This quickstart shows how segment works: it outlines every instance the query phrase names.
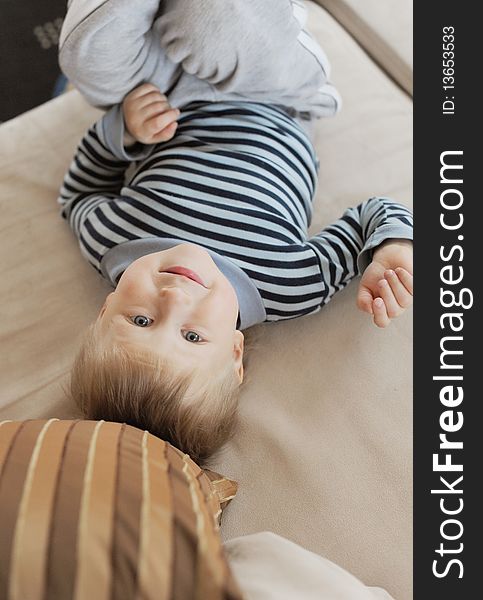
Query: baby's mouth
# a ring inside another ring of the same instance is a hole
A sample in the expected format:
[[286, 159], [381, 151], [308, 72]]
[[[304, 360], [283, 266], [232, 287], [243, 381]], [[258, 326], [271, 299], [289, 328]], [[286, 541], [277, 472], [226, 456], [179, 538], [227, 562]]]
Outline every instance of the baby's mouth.
[[200, 276], [195, 272], [190, 269], [180, 266], [173, 266], [163, 270], [162, 272], [175, 274], [177, 275], [181, 275], [195, 282], [203, 287], [208, 287], [204, 283]]

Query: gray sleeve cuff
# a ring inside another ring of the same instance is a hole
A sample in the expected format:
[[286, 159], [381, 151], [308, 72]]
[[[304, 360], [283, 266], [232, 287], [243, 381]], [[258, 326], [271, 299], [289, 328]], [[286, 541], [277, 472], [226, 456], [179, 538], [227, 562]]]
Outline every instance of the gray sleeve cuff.
[[357, 261], [359, 273], [362, 274], [367, 267], [371, 262], [374, 249], [388, 239], [400, 239], [413, 240], [413, 229], [411, 226], [400, 223], [401, 224], [388, 224], [378, 227], [374, 234], [370, 236], [359, 255]]
[[127, 148], [124, 145], [124, 139], [125, 127], [121, 104], [117, 104], [110, 108], [101, 119], [101, 124], [103, 139], [105, 144], [117, 159], [130, 162], [138, 161], [148, 157], [152, 151], [155, 145], [146, 145], [138, 143]]

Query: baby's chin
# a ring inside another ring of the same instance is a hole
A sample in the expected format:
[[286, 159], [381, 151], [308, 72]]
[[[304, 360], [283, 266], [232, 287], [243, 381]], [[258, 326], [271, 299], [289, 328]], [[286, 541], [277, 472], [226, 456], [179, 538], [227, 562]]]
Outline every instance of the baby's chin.
[[169, 252], [172, 257], [178, 256], [184, 258], [186, 261], [191, 259], [196, 261], [198, 260], [207, 261], [211, 264], [215, 264], [210, 254], [206, 249], [201, 246], [191, 243], [187, 242], [178, 245], [165, 251], [160, 252], [159, 254], [167, 253], [165, 255]]

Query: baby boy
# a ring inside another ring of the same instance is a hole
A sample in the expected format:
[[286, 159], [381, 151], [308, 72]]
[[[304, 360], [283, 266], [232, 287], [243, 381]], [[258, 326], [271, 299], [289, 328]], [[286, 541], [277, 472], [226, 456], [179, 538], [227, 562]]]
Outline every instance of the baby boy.
[[[239, 386], [243, 379], [243, 330], [261, 322], [288, 319], [316, 312], [356, 275], [362, 274], [357, 303], [382, 328], [412, 303], [412, 216], [405, 207], [387, 198], [372, 198], [346, 211], [340, 219], [312, 237], [308, 235], [319, 165], [309, 134], [314, 118], [334, 113], [339, 97], [329, 82], [326, 56], [303, 27], [303, 5], [298, 1], [279, 3], [267, 21], [271, 1], [228, 2], [219, 15], [216, 2], [203, 3], [203, 14], [193, 14], [197, 7], [182, 0], [164, 3], [162, 12], [155, 2], [145, 2], [132, 14], [132, 3], [110, 0], [66, 34], [60, 57], [65, 71], [91, 101], [101, 106], [116, 103], [84, 136], [66, 176], [59, 200], [64, 215], [78, 238], [82, 254], [115, 288], [86, 334], [72, 371], [71, 392], [88, 417], [128, 422], [165, 438], [200, 462], [219, 449], [234, 427]], [[93, 75], [97, 45], [103, 48], [102, 63]], [[82, 57], [87, 46], [91, 55], [88, 67], [83, 67]], [[121, 36], [122, 47], [106, 40], [106, 36]], [[259, 43], [256, 50], [250, 40], [255, 28]], [[226, 10], [237, 13], [227, 22]], [[101, 12], [107, 3], [111, 12]]]

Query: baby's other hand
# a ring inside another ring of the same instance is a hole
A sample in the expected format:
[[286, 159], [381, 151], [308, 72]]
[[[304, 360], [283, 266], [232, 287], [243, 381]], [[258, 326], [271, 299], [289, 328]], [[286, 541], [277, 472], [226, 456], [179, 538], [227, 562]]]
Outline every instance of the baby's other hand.
[[359, 287], [357, 302], [359, 309], [372, 315], [375, 324], [379, 327], [383, 328], [389, 325], [392, 319], [400, 315], [413, 303], [413, 245], [411, 241], [390, 239], [375, 249], [372, 262], [364, 272]]
[[[178, 109], [171, 108], [166, 96], [161, 93], [157, 87], [150, 83], [146, 83], [134, 89], [124, 98], [122, 106], [127, 132], [137, 141], [146, 144], [153, 144], [169, 140], [173, 137], [177, 127], [177, 119], [180, 113]], [[130, 140], [128, 135], [126, 141]]]

